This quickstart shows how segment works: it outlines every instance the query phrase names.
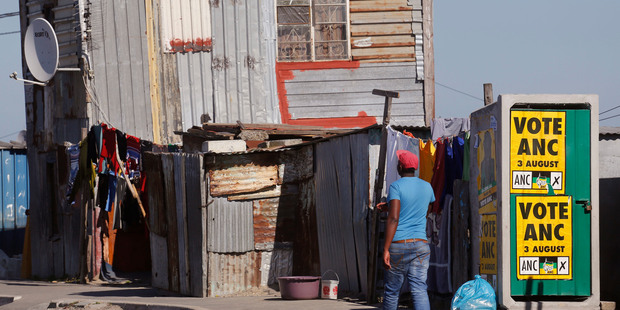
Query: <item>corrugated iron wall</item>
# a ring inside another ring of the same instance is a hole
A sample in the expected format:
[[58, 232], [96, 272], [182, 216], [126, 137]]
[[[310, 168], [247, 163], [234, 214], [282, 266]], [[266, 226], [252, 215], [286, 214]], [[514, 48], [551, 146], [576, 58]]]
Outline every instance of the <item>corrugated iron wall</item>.
[[116, 0], [112, 1], [92, 0], [89, 6], [90, 18], [87, 22], [91, 27], [91, 37], [89, 49], [91, 53], [91, 67], [94, 77], [91, 82], [91, 99], [93, 103], [91, 120], [94, 124], [99, 120], [104, 121], [122, 131], [147, 140], [153, 140], [153, 122], [151, 110], [148, 49], [146, 31], [145, 1], [137, 0]]
[[400, 92], [400, 98], [394, 98], [392, 102], [391, 117], [391, 125], [424, 126], [423, 83], [416, 83], [416, 70], [415, 63], [407, 62], [395, 63], [363, 63], [354, 69], [338, 69], [290, 70], [289, 78], [283, 81], [291, 119], [342, 117], [354, 117], [362, 115], [366, 115], [376, 118], [377, 123], [381, 123], [385, 100], [384, 97], [372, 95], [372, 89], [381, 89]]
[[368, 242], [367, 217], [369, 197], [368, 163], [369, 143], [367, 134], [356, 134], [333, 139], [316, 145], [315, 170], [317, 230], [319, 245], [320, 266], [322, 274], [328, 270], [334, 270], [340, 277], [339, 289], [344, 291], [359, 292], [366, 292]]
[[[184, 128], [188, 128], [192, 125], [200, 125], [200, 115], [208, 112], [213, 122], [226, 123], [233, 123], [238, 120], [249, 123], [279, 123], [279, 112], [276, 98], [275, 69], [275, 27], [274, 6], [271, 1], [244, 0], [240, 1], [211, 1], [212, 30], [213, 44], [210, 61], [201, 57], [201, 67], [190, 66], [197, 63], [195, 54], [180, 54], [178, 63], [179, 77], [188, 77], [190, 85], [196, 85], [186, 90], [182, 89], [182, 99]], [[208, 84], [213, 89], [204, 91], [199, 86]], [[193, 62], [182, 58], [192, 58]], [[191, 115], [185, 112], [191, 110]], [[196, 74], [197, 70], [203, 74]]]
[[210, 2], [203, 0], [186, 0], [182, 1], [176, 0], [161, 0], [161, 33], [161, 41], [165, 52], [188, 52], [207, 51], [211, 49], [211, 25]]
[[254, 246], [253, 220], [252, 211], [252, 203], [248, 201], [234, 202], [228, 202], [226, 198], [214, 198], [209, 201], [210, 204], [208, 208], [207, 215], [209, 222], [207, 234], [208, 236], [208, 251], [220, 253], [241, 253], [253, 250]]

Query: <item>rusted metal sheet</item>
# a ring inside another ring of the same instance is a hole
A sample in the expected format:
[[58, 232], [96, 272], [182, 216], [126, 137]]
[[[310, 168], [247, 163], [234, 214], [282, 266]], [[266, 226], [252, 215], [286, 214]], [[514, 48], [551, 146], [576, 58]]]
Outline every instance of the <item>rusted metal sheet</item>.
[[223, 198], [211, 198], [210, 196], [207, 209], [207, 235], [208, 251], [220, 253], [241, 253], [253, 250], [254, 246], [253, 219], [252, 203], [244, 201], [242, 202], [230, 202]]
[[210, 192], [212, 196], [217, 197], [227, 195], [255, 192], [264, 189], [276, 186], [279, 182], [277, 166], [266, 166], [247, 165], [243, 166], [237, 166], [216, 170], [214, 169], [209, 171], [210, 183]]
[[279, 199], [273, 199], [257, 200], [253, 202], [254, 241], [256, 250], [262, 250], [273, 249], [273, 245], [275, 241], [276, 233], [276, 226], [278, 218], [278, 211]]
[[224, 296], [260, 287], [261, 281], [261, 252], [253, 251], [239, 254], [228, 254], [208, 253], [209, 262], [208, 265], [208, 297]]
[[[300, 204], [297, 191], [294, 194], [277, 198], [260, 200], [254, 200], [253, 205], [254, 241], [255, 250], [273, 250], [276, 242], [283, 243], [290, 243], [303, 240], [296, 237], [297, 227], [295, 223], [297, 210]], [[297, 190], [297, 185], [293, 187]]]
[[161, 9], [160, 12], [162, 49], [166, 52], [187, 52], [210, 51], [212, 47], [211, 26], [211, 9], [209, 1], [199, 0], [160, 0]]

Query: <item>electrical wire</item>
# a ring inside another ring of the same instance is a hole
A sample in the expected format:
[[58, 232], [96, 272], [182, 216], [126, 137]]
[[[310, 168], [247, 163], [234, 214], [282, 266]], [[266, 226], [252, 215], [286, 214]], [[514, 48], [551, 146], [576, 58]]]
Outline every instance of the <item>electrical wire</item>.
[[599, 113], [599, 115], [609, 112], [615, 109], [620, 108], [620, 105], [617, 106], [612, 108], [605, 111]]
[[21, 32], [19, 31], [12, 31], [8, 32], [4, 32], [0, 33], [0, 36], [3, 35], [16, 34]]
[[11, 12], [9, 13], [4, 13], [0, 14], [0, 18], [4, 18], [8, 17], [17, 16], [19, 15], [19, 12]]
[[462, 91], [459, 90], [446, 85], [440, 83], [436, 81], [435, 80], [435, 84], [439, 85], [446, 88], [458, 93], [465, 95], [474, 99], [476, 99], [484, 102], [484, 99], [480, 98]]
[[620, 114], [617, 114], [615, 115], [601, 119], [598, 120], [601, 121], [613, 118], [620, 116]]
[[22, 131], [23, 130], [21, 130], [11, 133], [8, 134], [3, 136], [0, 136], [0, 139], [2, 139], [13, 135], [18, 133]]

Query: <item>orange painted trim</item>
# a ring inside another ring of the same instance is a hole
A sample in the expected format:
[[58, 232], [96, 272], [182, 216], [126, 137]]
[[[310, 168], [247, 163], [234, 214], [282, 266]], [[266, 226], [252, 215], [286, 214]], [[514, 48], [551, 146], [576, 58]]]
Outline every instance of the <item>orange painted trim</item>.
[[369, 116], [363, 111], [358, 114], [358, 117], [323, 118], [313, 118], [299, 119], [289, 120], [287, 124], [293, 125], [314, 126], [319, 126], [327, 128], [364, 128], [376, 124], [377, 122], [375, 117]]
[[359, 127], [361, 128], [376, 124], [376, 118], [368, 115], [365, 111], [360, 111], [357, 117], [319, 118], [293, 119], [289, 111], [289, 106], [285, 82], [295, 78], [294, 70], [304, 71], [309, 70], [351, 69], [352, 70], [358, 69], [360, 65], [360, 61], [331, 61], [327, 62], [276, 62], [276, 77], [279, 106], [281, 118], [283, 124], [297, 125], [318, 126], [329, 128], [350, 128]]

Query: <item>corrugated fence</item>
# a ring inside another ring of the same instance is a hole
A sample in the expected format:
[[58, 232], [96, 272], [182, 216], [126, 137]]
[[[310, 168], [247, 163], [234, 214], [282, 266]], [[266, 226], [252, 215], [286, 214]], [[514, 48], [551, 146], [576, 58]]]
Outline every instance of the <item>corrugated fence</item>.
[[2, 191], [0, 213], [0, 248], [8, 255], [20, 254], [23, 246], [24, 228], [26, 227], [27, 219], [26, 212], [29, 208], [30, 193], [29, 190], [29, 178], [26, 154], [26, 149], [2, 149], [0, 152], [1, 165], [0, 166], [0, 185]]

